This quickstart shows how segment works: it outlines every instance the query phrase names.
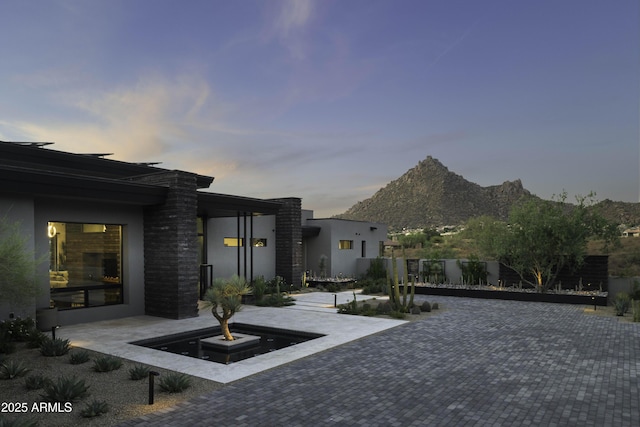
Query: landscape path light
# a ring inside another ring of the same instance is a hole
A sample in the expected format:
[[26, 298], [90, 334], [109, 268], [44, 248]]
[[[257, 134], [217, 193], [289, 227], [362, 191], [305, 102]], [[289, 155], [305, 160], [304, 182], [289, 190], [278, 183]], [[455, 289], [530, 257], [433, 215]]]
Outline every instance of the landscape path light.
[[155, 377], [160, 375], [160, 373], [155, 371], [149, 371], [149, 383], [148, 400], [148, 404], [153, 406], [154, 402], [154, 381]]

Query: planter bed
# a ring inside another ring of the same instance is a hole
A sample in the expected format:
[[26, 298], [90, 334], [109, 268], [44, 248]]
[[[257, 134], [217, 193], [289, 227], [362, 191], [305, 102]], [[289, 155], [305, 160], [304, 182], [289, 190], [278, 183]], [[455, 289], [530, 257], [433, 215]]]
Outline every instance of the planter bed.
[[521, 301], [544, 302], [573, 304], [607, 306], [607, 293], [588, 294], [570, 293], [537, 293], [524, 290], [490, 289], [478, 289], [457, 287], [431, 286], [422, 286], [418, 285], [415, 289], [415, 294], [432, 295], [464, 297], [487, 299], [516, 300]]

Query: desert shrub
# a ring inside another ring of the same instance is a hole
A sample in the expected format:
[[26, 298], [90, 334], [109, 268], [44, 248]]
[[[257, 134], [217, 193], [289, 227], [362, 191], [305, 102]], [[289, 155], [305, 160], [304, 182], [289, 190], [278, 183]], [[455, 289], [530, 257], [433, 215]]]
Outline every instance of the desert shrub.
[[96, 372], [108, 372], [119, 369], [122, 365], [122, 361], [118, 358], [111, 356], [103, 356], [94, 360], [94, 365], [93, 363], [92, 369]]
[[252, 285], [253, 293], [256, 303], [257, 303], [262, 300], [266, 292], [267, 288], [267, 284], [263, 276], [260, 276], [256, 279], [255, 279]]
[[367, 278], [358, 282], [362, 289], [362, 293], [367, 295], [378, 294], [386, 294], [387, 288], [386, 279], [371, 279]]
[[81, 416], [85, 418], [90, 418], [98, 416], [108, 412], [110, 406], [104, 401], [100, 401], [95, 399], [90, 402], [85, 404], [85, 408], [81, 409]]
[[191, 386], [191, 378], [185, 374], [179, 373], [170, 373], [166, 375], [161, 377], [159, 383], [159, 387], [164, 391], [168, 393], [179, 393], [185, 390]]
[[383, 259], [379, 257], [370, 261], [370, 265], [365, 275], [369, 279], [374, 280], [374, 281], [379, 279], [386, 280], [387, 273], [385, 268]]
[[68, 353], [71, 348], [69, 340], [65, 339], [55, 338], [57, 339], [51, 339], [47, 337], [42, 343], [40, 347], [40, 351], [43, 356], [50, 357], [55, 357], [64, 355]]
[[25, 387], [29, 390], [36, 390], [41, 389], [52, 380], [42, 375], [38, 374], [34, 374], [29, 376], [25, 378]]
[[430, 303], [428, 301], [424, 301], [421, 305], [420, 307], [423, 312], [431, 312], [432, 308]]
[[84, 379], [79, 379], [74, 376], [69, 377], [59, 377], [56, 381], [52, 381], [44, 385], [44, 394], [40, 396], [47, 402], [73, 402], [81, 399], [87, 396], [89, 386], [86, 385]]
[[391, 305], [388, 301], [383, 303], [382, 302], [378, 304], [378, 305], [376, 308], [376, 313], [379, 314], [388, 314], [391, 310]]
[[88, 351], [84, 350], [78, 350], [70, 354], [69, 360], [70, 364], [75, 364], [73, 365], [82, 364], [87, 362], [90, 360], [90, 356]]
[[416, 315], [421, 314], [421, 310], [420, 307], [416, 306], [413, 306], [410, 311], [411, 314]]
[[436, 310], [439, 309], [439, 304], [437, 302], [433, 302], [431, 306], [432, 310]]
[[33, 329], [26, 340], [28, 348], [40, 348], [44, 342], [45, 340], [49, 339], [47, 335], [46, 335], [42, 332], [36, 329]]
[[624, 316], [624, 314], [628, 312], [630, 305], [630, 298], [628, 294], [624, 292], [619, 292], [616, 296], [614, 300], [614, 305], [615, 311], [617, 316]]
[[23, 319], [19, 317], [17, 318], [0, 322], [0, 340], [4, 339], [8, 341], [13, 341], [22, 342], [27, 340], [29, 336], [35, 329], [35, 324], [34, 320], [28, 317]]
[[146, 378], [149, 376], [150, 368], [144, 365], [138, 364], [137, 364], [133, 366], [133, 367], [129, 369], [129, 378], [132, 380], [141, 380]]
[[0, 379], [9, 380], [26, 375], [29, 371], [31, 370], [24, 366], [22, 362], [17, 361], [10, 359], [12, 360], [6, 360], [0, 367]]

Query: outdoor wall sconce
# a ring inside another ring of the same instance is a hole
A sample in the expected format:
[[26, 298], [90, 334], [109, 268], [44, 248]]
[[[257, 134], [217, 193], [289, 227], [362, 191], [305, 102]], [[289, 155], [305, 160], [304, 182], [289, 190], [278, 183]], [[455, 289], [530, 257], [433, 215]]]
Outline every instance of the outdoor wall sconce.
[[48, 237], [51, 238], [55, 237], [56, 233], [57, 235], [57, 231], [55, 227], [56, 226], [51, 225], [48, 225], [47, 232]]
[[155, 371], [149, 371], [149, 383], [148, 400], [148, 404], [153, 406], [154, 402], [154, 379], [155, 377], [160, 375], [160, 373]]

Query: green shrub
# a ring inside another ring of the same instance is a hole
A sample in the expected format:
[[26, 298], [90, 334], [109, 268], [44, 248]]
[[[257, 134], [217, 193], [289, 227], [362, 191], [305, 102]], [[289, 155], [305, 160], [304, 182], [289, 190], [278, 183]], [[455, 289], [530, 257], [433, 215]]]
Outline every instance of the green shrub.
[[47, 335], [46, 335], [42, 332], [36, 329], [33, 329], [29, 335], [26, 341], [29, 348], [40, 348], [44, 342], [45, 340], [49, 339]]
[[267, 284], [263, 276], [260, 276], [256, 279], [255, 279], [252, 285], [253, 293], [253, 295], [255, 299], [256, 304], [262, 300], [266, 292], [267, 288]]
[[619, 292], [616, 296], [614, 300], [614, 305], [616, 316], [624, 316], [624, 314], [628, 312], [630, 305], [630, 298], [628, 294], [624, 292]]
[[376, 308], [376, 313], [379, 314], [388, 314], [391, 310], [391, 305], [388, 301], [383, 303], [384, 302], [379, 303], [377, 307]]
[[431, 304], [427, 301], [426, 301], [422, 303], [420, 307], [422, 312], [431, 312], [432, 308]]
[[70, 377], [60, 377], [54, 382], [52, 381], [44, 385], [44, 394], [40, 396], [47, 402], [74, 402], [88, 396], [88, 387], [83, 379], [79, 379], [74, 376]]
[[163, 391], [170, 393], [178, 393], [183, 391], [190, 387], [191, 383], [191, 378], [185, 374], [177, 373], [170, 373], [165, 376], [160, 377], [159, 386]]
[[23, 319], [19, 317], [17, 318], [0, 322], [0, 340], [4, 339], [8, 341], [14, 341], [21, 342], [26, 341], [33, 330], [35, 330], [35, 322], [29, 317]]
[[88, 351], [84, 350], [79, 350], [71, 353], [69, 359], [70, 364], [76, 365], [85, 363], [89, 361], [90, 359], [90, 355]]
[[92, 368], [95, 372], [108, 372], [119, 369], [122, 365], [122, 361], [118, 358], [111, 356], [103, 356], [94, 360], [94, 364]]
[[47, 337], [42, 343], [40, 347], [40, 351], [43, 356], [50, 357], [54, 357], [61, 356], [66, 354], [70, 351], [71, 347], [69, 340], [65, 339], [55, 338], [57, 339], [51, 339]]
[[34, 374], [36, 375], [31, 375], [25, 378], [25, 387], [29, 390], [35, 390], [44, 388], [45, 385], [51, 382], [50, 379], [39, 374]]
[[366, 277], [375, 281], [379, 279], [386, 281], [387, 272], [385, 268], [383, 259], [379, 257], [375, 259], [371, 259], [369, 268], [366, 273]]
[[437, 302], [433, 302], [431, 306], [432, 310], [436, 310], [439, 309], [439, 306]]
[[129, 369], [129, 378], [132, 380], [141, 380], [147, 378], [149, 375], [150, 368], [144, 365], [138, 364], [135, 365], [135, 366]]
[[367, 278], [358, 282], [362, 289], [362, 293], [366, 295], [381, 294], [386, 294], [387, 288], [386, 279], [371, 279]]
[[90, 418], [98, 416], [108, 412], [109, 406], [105, 401], [101, 401], [94, 399], [94, 400], [86, 404], [85, 408], [81, 412], [81, 416], [85, 418]]
[[0, 367], [0, 379], [9, 380], [26, 375], [30, 370], [26, 367], [20, 362], [13, 360], [6, 360]]

